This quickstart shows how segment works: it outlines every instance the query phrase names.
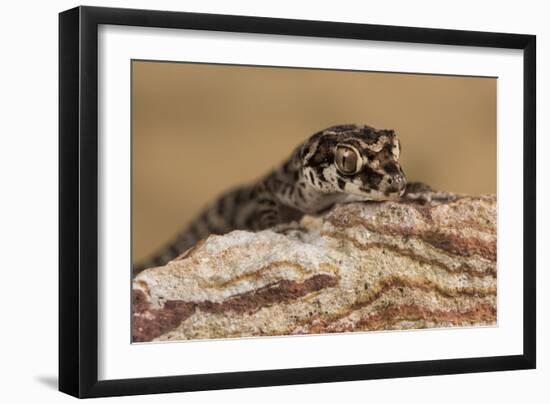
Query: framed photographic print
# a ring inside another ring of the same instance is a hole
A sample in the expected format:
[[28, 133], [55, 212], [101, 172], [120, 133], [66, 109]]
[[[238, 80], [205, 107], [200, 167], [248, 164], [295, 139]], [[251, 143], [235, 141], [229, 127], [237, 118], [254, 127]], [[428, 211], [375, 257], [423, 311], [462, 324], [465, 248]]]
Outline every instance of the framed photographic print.
[[535, 36], [527, 35], [159, 11], [80, 7], [60, 13], [60, 333], [59, 390], [78, 397], [92, 397], [535, 368]]

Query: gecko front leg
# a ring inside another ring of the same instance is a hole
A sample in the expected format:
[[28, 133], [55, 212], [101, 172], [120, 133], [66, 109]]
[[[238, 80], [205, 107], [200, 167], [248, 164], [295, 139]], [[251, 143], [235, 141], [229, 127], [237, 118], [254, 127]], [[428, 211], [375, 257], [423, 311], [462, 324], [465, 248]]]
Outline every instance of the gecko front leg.
[[434, 201], [438, 201], [442, 202], [447, 201], [452, 201], [457, 199], [461, 196], [455, 194], [451, 194], [447, 192], [434, 191], [430, 186], [422, 182], [411, 182], [407, 184], [404, 194], [401, 196], [401, 200], [417, 202], [423, 204], [428, 204]]
[[300, 233], [306, 231], [304, 227], [300, 225], [299, 221], [303, 215], [303, 213], [283, 205], [277, 197], [278, 196], [264, 187], [261, 187], [258, 191], [256, 202], [257, 206], [254, 214], [255, 220], [255, 224], [252, 228], [256, 231], [270, 229], [275, 232], [286, 235]]

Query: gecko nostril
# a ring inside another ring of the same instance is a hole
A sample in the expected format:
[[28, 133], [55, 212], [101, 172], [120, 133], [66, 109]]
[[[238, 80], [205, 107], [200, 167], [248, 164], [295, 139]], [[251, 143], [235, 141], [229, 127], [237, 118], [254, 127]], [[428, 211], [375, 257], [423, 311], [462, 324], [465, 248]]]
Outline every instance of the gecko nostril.
[[387, 179], [387, 183], [389, 188], [391, 192], [395, 192], [399, 191], [404, 188], [404, 187], [406, 183], [404, 176], [399, 174], [395, 174], [397, 175], [393, 175]]

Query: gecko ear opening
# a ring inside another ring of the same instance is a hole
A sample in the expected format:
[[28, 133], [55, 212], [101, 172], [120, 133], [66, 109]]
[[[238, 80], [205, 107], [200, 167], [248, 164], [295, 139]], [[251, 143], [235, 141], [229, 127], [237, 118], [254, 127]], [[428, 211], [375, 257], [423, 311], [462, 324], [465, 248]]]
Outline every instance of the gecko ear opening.
[[335, 161], [337, 169], [343, 174], [347, 175], [351, 175], [355, 174], [360, 171], [362, 164], [361, 155], [354, 147], [347, 145], [340, 144], [336, 146], [335, 157]]

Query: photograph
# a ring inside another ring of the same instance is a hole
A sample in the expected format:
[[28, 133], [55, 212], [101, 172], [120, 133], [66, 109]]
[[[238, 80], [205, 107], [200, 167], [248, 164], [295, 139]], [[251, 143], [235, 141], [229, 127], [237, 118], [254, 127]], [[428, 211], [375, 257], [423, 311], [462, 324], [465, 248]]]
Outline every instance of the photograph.
[[436, 328], [497, 327], [497, 77], [331, 69], [131, 59], [131, 267], [127, 269], [132, 292], [131, 343], [262, 337], [280, 337], [357, 332], [431, 332]]

